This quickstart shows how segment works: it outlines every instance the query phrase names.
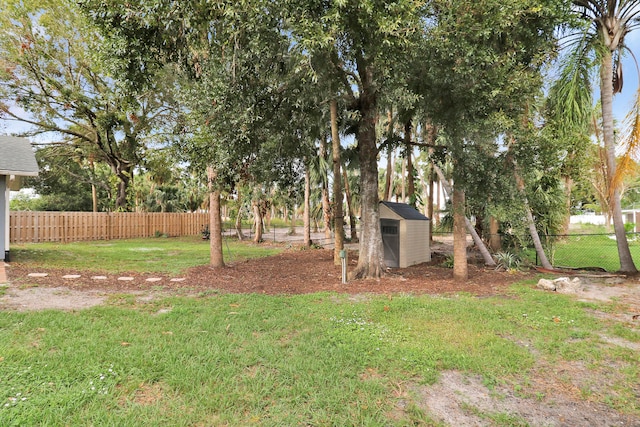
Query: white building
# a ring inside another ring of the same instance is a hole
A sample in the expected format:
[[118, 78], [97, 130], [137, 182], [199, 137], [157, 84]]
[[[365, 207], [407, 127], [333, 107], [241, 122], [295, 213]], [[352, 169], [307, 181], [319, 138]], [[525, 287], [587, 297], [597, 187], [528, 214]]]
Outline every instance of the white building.
[[25, 176], [38, 176], [38, 167], [33, 149], [29, 140], [22, 138], [4, 135], [0, 135], [0, 254], [5, 262], [9, 262], [9, 237], [9, 201], [10, 190], [18, 191], [20, 184], [20, 177]]

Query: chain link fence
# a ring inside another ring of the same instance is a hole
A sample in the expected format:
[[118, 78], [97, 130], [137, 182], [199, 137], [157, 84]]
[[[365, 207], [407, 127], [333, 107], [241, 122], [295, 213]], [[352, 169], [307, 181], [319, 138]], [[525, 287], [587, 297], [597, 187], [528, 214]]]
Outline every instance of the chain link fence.
[[[599, 270], [614, 272], [619, 270], [620, 266], [616, 239], [614, 233], [575, 233], [577, 234], [551, 235], [541, 237], [546, 256], [552, 265], [556, 268]], [[518, 257], [523, 261], [531, 265], [539, 266], [540, 262], [532, 243], [525, 248], [506, 248], [501, 251], [511, 253]], [[634, 262], [640, 269], [640, 233], [627, 233], [627, 239]], [[434, 240], [443, 243], [452, 243], [452, 233], [434, 233]], [[510, 240], [505, 236], [500, 236], [504, 242]], [[468, 236], [468, 243], [472, 244], [471, 236]]]
[[[611, 272], [619, 271], [620, 265], [615, 234], [609, 233], [580, 234], [550, 235], [542, 237], [545, 253], [551, 264], [557, 268], [600, 270]], [[263, 240], [269, 242], [300, 244], [304, 243], [303, 228], [297, 225], [294, 231], [290, 226], [272, 226], [266, 228], [263, 234]], [[525, 248], [505, 248], [500, 252], [511, 253], [529, 265], [540, 266], [536, 252], [532, 244]], [[636, 264], [640, 269], [640, 233], [627, 233], [627, 238], [632, 256]], [[438, 248], [446, 252], [449, 245], [452, 254], [453, 237], [451, 233], [433, 232], [433, 241], [445, 246]], [[327, 238], [323, 232], [314, 230], [311, 234], [313, 244], [329, 248], [333, 246], [333, 237]], [[237, 237], [234, 223], [224, 222], [223, 227], [223, 234], [227, 237]], [[245, 238], [251, 239], [255, 236], [251, 227], [243, 224], [242, 230]], [[467, 239], [469, 246], [474, 243], [468, 234]], [[500, 236], [505, 243], [509, 241], [508, 236]], [[346, 230], [347, 237], [350, 231]]]
[[[616, 238], [614, 234], [603, 234], [581, 234], [551, 235], [546, 238], [544, 244], [546, 254], [551, 264], [557, 268], [592, 269], [604, 270], [610, 272], [614, 272], [620, 270], [620, 265]], [[636, 233], [627, 233], [627, 239], [632, 257], [636, 265], [640, 265], [640, 235]], [[529, 259], [533, 258], [535, 264], [539, 266], [539, 261], [532, 247], [526, 251]]]

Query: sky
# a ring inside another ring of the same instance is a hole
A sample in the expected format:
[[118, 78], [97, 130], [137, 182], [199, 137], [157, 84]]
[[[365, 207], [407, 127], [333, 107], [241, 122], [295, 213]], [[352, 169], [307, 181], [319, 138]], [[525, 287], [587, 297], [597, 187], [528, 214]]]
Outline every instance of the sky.
[[[638, 75], [640, 73], [632, 56], [628, 54], [624, 57], [623, 68], [623, 89], [622, 93], [618, 94], [614, 97], [614, 117], [619, 121], [623, 120], [628, 112], [633, 108], [633, 104], [638, 90], [638, 84], [639, 80]], [[626, 36], [626, 43], [640, 62], [640, 29], [637, 29]]]

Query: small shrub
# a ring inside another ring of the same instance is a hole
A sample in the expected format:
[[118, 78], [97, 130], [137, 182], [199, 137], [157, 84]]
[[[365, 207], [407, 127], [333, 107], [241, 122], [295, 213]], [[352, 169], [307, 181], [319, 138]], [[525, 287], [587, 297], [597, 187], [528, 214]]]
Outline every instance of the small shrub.
[[510, 270], [515, 270], [519, 268], [522, 262], [522, 260], [516, 255], [510, 252], [500, 252], [495, 254], [496, 264], [497, 264], [496, 269], [501, 269], [509, 271]]
[[442, 262], [441, 266], [447, 268], [453, 268], [454, 266], [454, 259], [453, 255], [447, 255], [446, 259]]

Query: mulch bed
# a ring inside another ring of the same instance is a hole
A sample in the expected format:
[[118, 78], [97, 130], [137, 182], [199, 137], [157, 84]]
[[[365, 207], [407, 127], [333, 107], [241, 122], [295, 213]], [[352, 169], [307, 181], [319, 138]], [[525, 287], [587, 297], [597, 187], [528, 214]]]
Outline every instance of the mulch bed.
[[[146, 274], [127, 272], [116, 274], [95, 271], [89, 272], [64, 269], [36, 269], [13, 262], [7, 269], [8, 278], [15, 287], [31, 285], [117, 292], [154, 289], [175, 290], [188, 289], [196, 291], [215, 290], [231, 293], [298, 294], [326, 291], [355, 294], [362, 293], [392, 294], [399, 293], [426, 294], [447, 294], [463, 292], [475, 295], [488, 295], [503, 294], [512, 283], [531, 277], [531, 273], [509, 273], [486, 268], [473, 264], [469, 264], [469, 280], [465, 282], [454, 282], [451, 269], [440, 266], [442, 259], [435, 259], [430, 263], [426, 263], [403, 269], [392, 269], [380, 280], [356, 280], [341, 284], [341, 267], [333, 264], [333, 251], [325, 249], [291, 249], [274, 256], [231, 263], [226, 268], [216, 269], [206, 266], [200, 266], [189, 269], [179, 277], [185, 280], [171, 282], [172, 276], [150, 273]], [[355, 267], [358, 259], [354, 252], [349, 259], [349, 269]], [[48, 273], [48, 277], [28, 277], [28, 273]], [[64, 279], [64, 275], [80, 275], [80, 278]], [[97, 275], [104, 275], [107, 279], [97, 280], [91, 278]], [[117, 280], [122, 276], [132, 277], [130, 281]], [[158, 278], [162, 280], [150, 282], [148, 278]]]

